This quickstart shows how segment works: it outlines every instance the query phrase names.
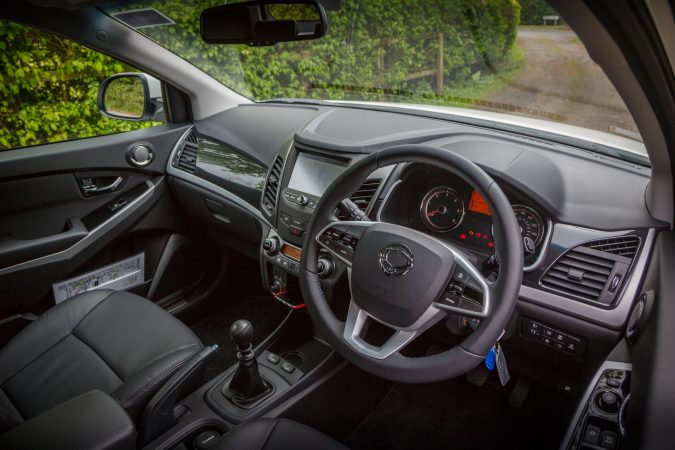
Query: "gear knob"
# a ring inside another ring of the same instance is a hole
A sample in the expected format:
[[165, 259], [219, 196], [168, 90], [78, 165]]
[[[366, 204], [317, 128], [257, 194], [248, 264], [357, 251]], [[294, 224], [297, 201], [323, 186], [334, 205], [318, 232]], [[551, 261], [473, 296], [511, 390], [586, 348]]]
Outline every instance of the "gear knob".
[[248, 349], [251, 345], [253, 340], [253, 331], [254, 333], [253, 325], [247, 320], [241, 319], [243, 320], [238, 320], [233, 323], [230, 328], [230, 335], [231, 339], [235, 342], [239, 350], [244, 350]]

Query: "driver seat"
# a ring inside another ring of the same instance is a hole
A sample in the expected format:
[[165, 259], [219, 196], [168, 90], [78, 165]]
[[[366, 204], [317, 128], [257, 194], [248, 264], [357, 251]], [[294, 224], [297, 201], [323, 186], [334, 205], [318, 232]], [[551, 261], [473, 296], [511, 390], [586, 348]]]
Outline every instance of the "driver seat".
[[93, 290], [76, 296], [53, 307], [24, 329], [0, 350], [0, 434], [45, 411], [91, 390], [100, 390], [112, 396], [126, 411], [135, 423], [139, 423], [143, 408], [169, 377], [189, 359], [203, 348], [202, 343], [189, 328], [157, 305], [143, 298], [125, 291]]
[[211, 449], [216, 450], [281, 450], [302, 449], [325, 450], [349, 450], [345, 446], [314, 429], [291, 420], [281, 418], [273, 419], [260, 419], [245, 423], [226, 434]]

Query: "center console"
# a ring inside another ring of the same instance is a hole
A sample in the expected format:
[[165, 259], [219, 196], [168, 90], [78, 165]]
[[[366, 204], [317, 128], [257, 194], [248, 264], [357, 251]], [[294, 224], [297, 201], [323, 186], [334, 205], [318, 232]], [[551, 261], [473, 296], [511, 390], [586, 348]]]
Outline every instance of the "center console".
[[[261, 250], [261, 262], [263, 281], [275, 298], [293, 309], [301, 309], [303, 305], [297, 281], [303, 241], [310, 221], [321, 196], [334, 180], [351, 164], [363, 155], [352, 154], [348, 157], [344, 154], [338, 155], [294, 142], [287, 146], [280, 152], [268, 174], [262, 196], [261, 211], [272, 225], [264, 239]], [[363, 215], [372, 209], [371, 200], [376, 198], [386, 173], [373, 173], [357, 193], [357, 205]], [[319, 274], [324, 280], [334, 276], [337, 264], [328, 254], [323, 254], [319, 259]], [[380, 170], [387, 171], [392, 170], [388, 168]]]

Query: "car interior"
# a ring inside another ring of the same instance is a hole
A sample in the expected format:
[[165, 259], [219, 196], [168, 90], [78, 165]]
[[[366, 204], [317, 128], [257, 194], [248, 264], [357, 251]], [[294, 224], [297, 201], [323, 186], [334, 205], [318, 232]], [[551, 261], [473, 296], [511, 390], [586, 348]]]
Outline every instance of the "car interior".
[[[570, 129], [527, 126], [488, 115], [450, 114], [437, 108], [399, 107], [383, 103], [283, 98], [251, 102], [106, 10], [101, 0], [26, 0], [2, 5], [0, 19], [68, 40], [113, 57], [139, 71], [124, 70], [100, 83], [96, 106], [105, 117], [123, 122], [124, 116], [109, 101], [117, 85], [138, 83], [145, 99], [137, 120], [158, 122], [154, 127], [0, 151], [0, 449], [500, 449], [673, 449], [675, 302], [674, 176], [675, 172], [675, 32], [672, 1], [550, 0], [621, 95], [639, 130], [646, 153], [638, 153], [623, 137], [608, 141]], [[264, 1], [218, 5], [201, 12], [201, 39], [213, 46], [247, 43], [253, 47], [305, 40], [320, 41], [329, 28], [325, 12], [339, 3], [325, 0]], [[258, 20], [253, 12], [283, 2], [317, 8], [316, 20]]]

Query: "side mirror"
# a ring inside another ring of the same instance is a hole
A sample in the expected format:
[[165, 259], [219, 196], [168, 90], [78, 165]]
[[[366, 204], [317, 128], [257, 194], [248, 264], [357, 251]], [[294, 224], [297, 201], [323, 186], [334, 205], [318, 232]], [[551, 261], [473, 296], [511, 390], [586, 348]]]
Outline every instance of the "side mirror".
[[102, 114], [111, 118], [134, 121], [166, 121], [161, 86], [161, 81], [149, 75], [142, 73], [119, 73], [104, 80], [100, 85], [97, 98], [97, 105]]
[[316, 0], [257, 0], [211, 7], [202, 11], [200, 18], [200, 30], [202, 38], [206, 43], [217, 44], [246, 44], [252, 46], [272, 45], [279, 42], [285, 42], [317, 39], [325, 35], [328, 27], [326, 14], [323, 5]]

